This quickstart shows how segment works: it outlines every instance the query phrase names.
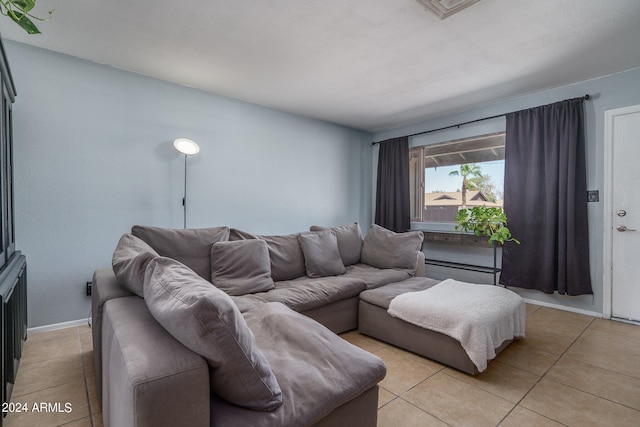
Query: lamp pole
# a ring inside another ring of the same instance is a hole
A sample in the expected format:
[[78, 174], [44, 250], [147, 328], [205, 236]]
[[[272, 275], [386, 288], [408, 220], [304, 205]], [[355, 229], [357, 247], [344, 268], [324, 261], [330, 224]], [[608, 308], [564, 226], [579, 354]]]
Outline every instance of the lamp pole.
[[183, 205], [183, 228], [186, 229], [187, 207], [186, 201], [187, 193], [187, 154], [184, 154], [184, 193], [182, 201]]
[[197, 143], [189, 139], [185, 138], [177, 138], [173, 143], [175, 149], [184, 155], [184, 192], [182, 201], [183, 207], [183, 225], [186, 230], [187, 223], [187, 164], [187, 157], [190, 155], [195, 155], [199, 153], [200, 149]]

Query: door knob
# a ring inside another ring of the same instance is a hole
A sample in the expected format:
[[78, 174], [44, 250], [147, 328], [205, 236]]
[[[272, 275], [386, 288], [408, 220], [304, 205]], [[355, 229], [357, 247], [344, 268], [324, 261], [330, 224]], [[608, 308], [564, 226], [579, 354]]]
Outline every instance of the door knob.
[[637, 230], [627, 228], [625, 225], [620, 225], [616, 227], [617, 231], [622, 232], [631, 231], [635, 231]]

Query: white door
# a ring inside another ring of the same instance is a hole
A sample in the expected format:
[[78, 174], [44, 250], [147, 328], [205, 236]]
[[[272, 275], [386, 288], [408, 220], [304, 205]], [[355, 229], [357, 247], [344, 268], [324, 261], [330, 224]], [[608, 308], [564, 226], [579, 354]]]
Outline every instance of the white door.
[[611, 266], [610, 284], [611, 294], [611, 317], [623, 320], [640, 321], [640, 106], [634, 106], [605, 112], [606, 142], [610, 159], [608, 175], [611, 197], [604, 214], [610, 216], [605, 223], [609, 228], [604, 233], [610, 233]]

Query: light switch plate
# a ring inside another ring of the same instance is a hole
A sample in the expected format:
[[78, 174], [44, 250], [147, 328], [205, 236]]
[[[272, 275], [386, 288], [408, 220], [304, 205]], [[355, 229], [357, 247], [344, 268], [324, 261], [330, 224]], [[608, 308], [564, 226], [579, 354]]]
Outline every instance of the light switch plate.
[[591, 190], [587, 192], [588, 198], [588, 202], [599, 202], [599, 191], [597, 190]]

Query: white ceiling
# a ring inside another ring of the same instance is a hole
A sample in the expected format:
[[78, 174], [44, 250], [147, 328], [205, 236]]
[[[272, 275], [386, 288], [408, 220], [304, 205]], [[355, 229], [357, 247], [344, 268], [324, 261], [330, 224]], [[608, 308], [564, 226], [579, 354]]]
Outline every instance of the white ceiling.
[[549, 88], [640, 67], [640, 0], [483, 0], [442, 21], [416, 0], [109, 0], [38, 0], [36, 12], [45, 17], [48, 9], [56, 8], [52, 20], [38, 25], [43, 34], [31, 37], [3, 16], [0, 22], [3, 37], [119, 68], [275, 108], [373, 132], [441, 116]]

